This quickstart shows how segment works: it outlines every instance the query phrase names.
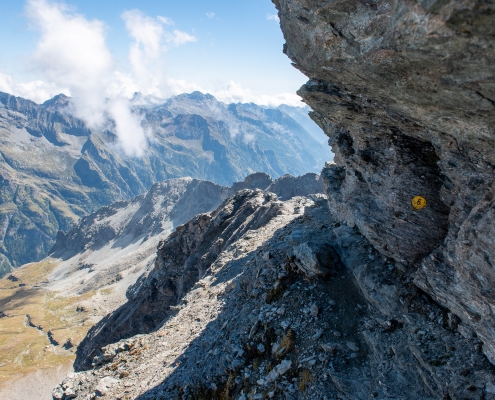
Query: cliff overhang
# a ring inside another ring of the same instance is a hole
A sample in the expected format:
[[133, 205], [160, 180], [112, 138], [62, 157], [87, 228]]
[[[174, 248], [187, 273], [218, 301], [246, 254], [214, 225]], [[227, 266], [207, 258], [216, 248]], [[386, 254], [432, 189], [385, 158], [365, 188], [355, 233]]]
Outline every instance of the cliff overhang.
[[[313, 109], [312, 117], [328, 136], [335, 156], [335, 164], [328, 165], [322, 174], [329, 199], [330, 210], [336, 219], [358, 229], [380, 253], [399, 263], [404, 271], [414, 277], [415, 284], [474, 328], [484, 343], [484, 353], [495, 363], [495, 321], [492, 310], [495, 305], [495, 243], [494, 239], [495, 98], [494, 3], [487, 1], [409, 1], [403, 0], [369, 1], [275, 0], [286, 42], [284, 50], [295, 66], [311, 79], [298, 92]], [[426, 207], [417, 210], [411, 201], [418, 196], [426, 200]]]

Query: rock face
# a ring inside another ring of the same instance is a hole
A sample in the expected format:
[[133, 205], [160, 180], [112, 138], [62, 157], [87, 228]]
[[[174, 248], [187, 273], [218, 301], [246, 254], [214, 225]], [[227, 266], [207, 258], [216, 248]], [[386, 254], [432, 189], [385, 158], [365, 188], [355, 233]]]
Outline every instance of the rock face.
[[[329, 142], [335, 154], [335, 163], [324, 170], [323, 179], [329, 196], [330, 210], [336, 219], [359, 229], [378, 251], [404, 265], [403, 269], [415, 277], [415, 284], [472, 326], [483, 341], [485, 354], [495, 363], [495, 320], [491, 310], [495, 306], [494, 273], [495, 253], [493, 207], [493, 191], [495, 156], [495, 94], [494, 3], [478, 1], [339, 1], [275, 0], [286, 41], [285, 52], [297, 67], [311, 79], [298, 92], [315, 111], [311, 115], [330, 138]], [[413, 209], [411, 202], [416, 195], [426, 198], [427, 206], [420, 210]]]
[[[142, 117], [142, 124], [152, 135], [146, 154], [140, 159], [125, 155], [119, 148], [112, 120], [104, 130], [89, 129], [83, 122], [71, 115], [70, 98], [60, 95], [40, 105], [0, 92], [0, 275], [23, 264], [44, 258], [53, 244], [58, 230], [68, 230], [77, 219], [115, 201], [124, 201], [146, 192], [155, 182], [189, 176], [228, 186], [254, 172], [263, 171], [277, 178], [285, 174], [300, 175], [310, 171], [319, 172], [323, 162], [331, 157], [330, 149], [317, 145], [318, 141], [283, 110], [266, 108], [250, 104], [223, 104], [211, 96], [197, 92], [160, 101], [147, 102], [137, 95], [133, 101], [133, 112]], [[284, 107], [300, 121], [307, 123], [299, 111]]]

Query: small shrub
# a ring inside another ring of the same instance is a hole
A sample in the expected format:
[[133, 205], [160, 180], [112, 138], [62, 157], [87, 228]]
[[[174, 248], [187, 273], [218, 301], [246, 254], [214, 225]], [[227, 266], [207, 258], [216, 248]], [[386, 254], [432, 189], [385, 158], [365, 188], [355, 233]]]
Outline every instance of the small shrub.
[[303, 369], [303, 372], [302, 370], [300, 378], [299, 387], [300, 391], [305, 391], [307, 387], [313, 380], [313, 374], [307, 369]]

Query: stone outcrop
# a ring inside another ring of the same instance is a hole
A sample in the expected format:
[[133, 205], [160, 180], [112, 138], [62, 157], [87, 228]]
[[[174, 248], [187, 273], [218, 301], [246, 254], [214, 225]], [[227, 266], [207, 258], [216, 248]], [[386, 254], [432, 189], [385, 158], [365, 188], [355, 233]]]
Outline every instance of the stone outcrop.
[[[298, 92], [313, 109], [312, 117], [326, 133], [335, 155], [335, 163], [325, 168], [323, 175], [332, 213], [336, 219], [359, 229], [378, 251], [402, 264], [404, 271], [415, 277], [415, 284], [474, 328], [484, 343], [484, 352], [495, 363], [495, 321], [492, 310], [495, 305], [494, 276], [495, 252], [493, 206], [493, 187], [495, 159], [495, 94], [494, 3], [490, 1], [347, 1], [273, 0], [279, 10], [282, 28], [287, 42], [284, 50], [296, 67], [311, 79]], [[416, 195], [425, 198], [428, 206], [420, 210], [413, 209], [411, 202]]]

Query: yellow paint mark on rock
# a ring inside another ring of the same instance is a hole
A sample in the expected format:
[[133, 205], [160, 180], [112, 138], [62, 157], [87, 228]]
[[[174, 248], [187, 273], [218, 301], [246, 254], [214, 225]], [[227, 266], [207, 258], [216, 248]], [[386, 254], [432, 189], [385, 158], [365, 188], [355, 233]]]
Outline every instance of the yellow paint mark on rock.
[[416, 196], [412, 199], [411, 203], [414, 209], [419, 210], [424, 208], [427, 204], [427, 202], [425, 198], [421, 196]]

